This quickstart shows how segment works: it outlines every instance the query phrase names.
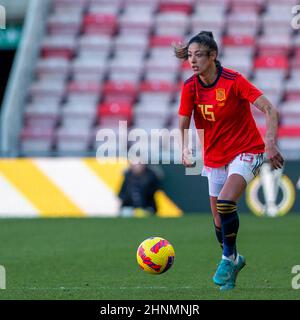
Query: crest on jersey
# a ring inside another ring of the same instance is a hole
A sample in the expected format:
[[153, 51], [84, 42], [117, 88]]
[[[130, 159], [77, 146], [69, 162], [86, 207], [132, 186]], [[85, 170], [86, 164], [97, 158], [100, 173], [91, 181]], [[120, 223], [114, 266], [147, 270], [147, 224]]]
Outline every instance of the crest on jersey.
[[226, 98], [226, 93], [224, 88], [217, 88], [216, 91], [216, 100], [219, 101], [224, 101]]

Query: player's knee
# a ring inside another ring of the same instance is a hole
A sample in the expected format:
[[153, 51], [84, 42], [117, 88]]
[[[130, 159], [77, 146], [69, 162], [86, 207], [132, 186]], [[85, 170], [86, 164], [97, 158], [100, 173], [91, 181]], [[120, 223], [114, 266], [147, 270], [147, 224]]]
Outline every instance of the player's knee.
[[219, 200], [223, 201], [236, 201], [236, 192], [233, 191], [232, 188], [224, 188], [220, 193], [217, 199], [217, 204]]
[[230, 192], [224, 192], [226, 193], [221, 193], [217, 199], [217, 206], [219, 202], [220, 201], [225, 201], [236, 202], [237, 200], [237, 198], [234, 193]]

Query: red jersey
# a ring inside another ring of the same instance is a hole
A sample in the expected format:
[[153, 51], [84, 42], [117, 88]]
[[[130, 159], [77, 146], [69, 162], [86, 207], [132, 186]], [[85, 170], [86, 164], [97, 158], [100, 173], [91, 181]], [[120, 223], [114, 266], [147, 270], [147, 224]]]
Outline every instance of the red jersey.
[[213, 84], [206, 86], [197, 75], [194, 75], [184, 82], [179, 110], [179, 115], [188, 116], [194, 115], [195, 125], [197, 129], [204, 129], [204, 165], [211, 167], [220, 167], [226, 165], [240, 153], [251, 153], [255, 154], [264, 152], [265, 146], [262, 138], [258, 130], [254, 119], [251, 112], [250, 103], [253, 103], [262, 93], [240, 74], [232, 70], [220, 66], [217, 78]]

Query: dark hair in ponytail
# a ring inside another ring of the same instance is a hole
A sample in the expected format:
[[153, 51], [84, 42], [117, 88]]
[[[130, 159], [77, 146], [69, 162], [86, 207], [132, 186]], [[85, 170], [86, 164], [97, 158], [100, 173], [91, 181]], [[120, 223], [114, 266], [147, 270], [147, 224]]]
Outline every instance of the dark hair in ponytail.
[[[188, 50], [189, 46], [193, 43], [197, 43], [202, 45], [208, 48], [209, 49], [208, 53], [210, 54], [211, 52], [215, 51], [217, 56], [218, 56], [218, 46], [215, 40], [211, 31], [201, 31], [201, 32], [194, 36], [189, 40], [187, 44], [183, 45], [183, 44], [174, 45], [175, 56], [180, 59], [187, 60], [188, 58]], [[216, 59], [216, 65], [217, 67], [221, 66], [220, 62]]]

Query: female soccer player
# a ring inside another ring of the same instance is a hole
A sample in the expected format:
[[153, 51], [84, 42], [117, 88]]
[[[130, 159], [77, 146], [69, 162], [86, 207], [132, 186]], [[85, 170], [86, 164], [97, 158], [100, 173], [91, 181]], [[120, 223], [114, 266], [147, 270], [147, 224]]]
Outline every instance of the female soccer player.
[[[275, 108], [264, 95], [238, 72], [222, 67], [218, 59], [218, 47], [211, 32], [203, 31], [190, 39], [187, 45], [175, 46], [175, 54], [177, 58], [188, 61], [194, 73], [183, 85], [179, 110], [179, 126], [182, 136], [182, 162], [187, 167], [192, 166], [191, 155], [188, 147], [187, 130], [189, 130], [192, 112], [197, 130], [204, 129], [204, 167], [201, 175], [208, 177], [209, 192], [211, 208], [214, 220], [216, 236], [223, 249], [222, 258], [212, 280], [223, 290], [234, 288], [238, 272], [245, 266], [245, 258], [237, 253], [236, 242], [239, 226], [239, 220], [237, 212], [237, 202], [249, 182], [257, 175], [264, 159], [265, 152], [273, 169], [281, 168], [284, 161], [276, 145], [278, 114]], [[254, 104], [258, 109], [265, 113], [266, 119], [266, 133], [264, 142], [257, 128], [250, 109], [250, 103]]]

